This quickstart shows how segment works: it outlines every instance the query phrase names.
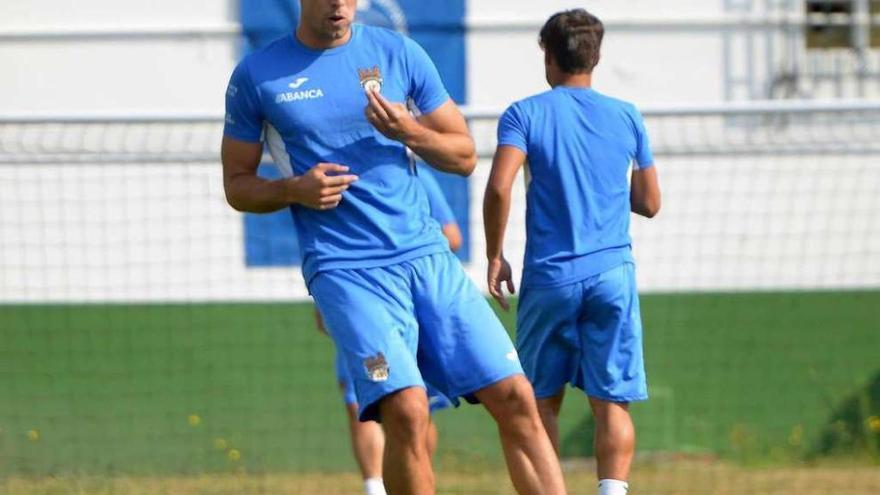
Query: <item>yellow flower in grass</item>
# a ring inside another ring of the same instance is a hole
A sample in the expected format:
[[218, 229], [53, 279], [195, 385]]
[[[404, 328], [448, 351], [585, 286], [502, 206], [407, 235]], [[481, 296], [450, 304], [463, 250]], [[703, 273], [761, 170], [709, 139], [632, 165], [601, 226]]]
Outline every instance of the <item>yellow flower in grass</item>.
[[227, 457], [233, 462], [237, 461], [241, 459], [241, 454], [239, 450], [235, 449], [230, 449], [227, 453]]
[[799, 424], [799, 425], [794, 426], [788, 437], [789, 444], [792, 446], [797, 446], [801, 445], [803, 438], [803, 426]]
[[215, 449], [219, 450], [224, 451], [227, 449], [228, 445], [227, 441], [225, 439], [221, 438], [216, 438], [214, 441], [214, 445]]
[[880, 433], [880, 416], [870, 416], [867, 422], [869, 429], [873, 432]]
[[40, 438], [40, 434], [39, 430], [33, 429], [31, 429], [26, 433], [27, 437], [30, 441], [35, 442], [39, 440]]
[[187, 419], [188, 423], [191, 427], [196, 427], [200, 425], [201, 423], [201, 419], [199, 415], [195, 414], [190, 414]]

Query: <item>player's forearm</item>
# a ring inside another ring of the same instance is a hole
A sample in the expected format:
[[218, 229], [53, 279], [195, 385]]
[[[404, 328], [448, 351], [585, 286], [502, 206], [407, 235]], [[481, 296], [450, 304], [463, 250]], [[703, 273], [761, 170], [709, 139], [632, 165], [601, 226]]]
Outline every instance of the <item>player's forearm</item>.
[[468, 176], [473, 172], [477, 161], [474, 142], [468, 134], [458, 133], [441, 133], [420, 125], [416, 131], [404, 140], [405, 144], [430, 165], [442, 171], [464, 176]]
[[290, 194], [290, 188], [284, 186], [283, 181], [290, 179], [268, 180], [256, 176], [242, 175], [228, 179], [225, 188], [227, 202], [235, 209], [242, 212], [257, 213], [270, 213], [284, 208], [295, 202], [295, 198]]
[[511, 202], [510, 191], [501, 190], [496, 188], [490, 183], [487, 187], [484, 197], [483, 210], [485, 236], [486, 238], [486, 255], [488, 260], [499, 259], [503, 257], [503, 245], [506, 228], [509, 216]]
[[647, 218], [652, 218], [656, 215], [659, 210], [659, 205], [639, 200], [631, 200], [631, 211], [634, 213]]
[[661, 196], [656, 171], [654, 167], [634, 171], [632, 176], [630, 200], [632, 212], [647, 218], [652, 218], [659, 212], [661, 203]]

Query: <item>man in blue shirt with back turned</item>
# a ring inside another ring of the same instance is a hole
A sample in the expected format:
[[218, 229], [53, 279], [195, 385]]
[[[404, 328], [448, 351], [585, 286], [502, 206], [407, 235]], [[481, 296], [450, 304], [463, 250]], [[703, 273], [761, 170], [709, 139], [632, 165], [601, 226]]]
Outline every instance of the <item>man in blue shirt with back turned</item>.
[[[526, 374], [533, 383], [541, 417], [558, 451], [558, 416], [567, 383], [586, 391], [596, 422], [595, 444], [600, 495], [625, 495], [634, 448], [634, 430], [627, 404], [648, 398], [641, 338], [642, 334], [629, 229], [630, 211], [652, 218], [659, 210], [660, 194], [650, 146], [641, 116], [634, 106], [591, 90], [592, 72], [598, 62], [603, 30], [601, 22], [582, 8], [552, 15], [540, 32], [540, 42], [545, 55], [546, 79], [553, 89], [513, 104], [502, 116], [498, 125], [498, 145], [484, 201], [484, 216], [489, 266], [487, 276], [490, 292], [506, 310], [508, 306], [501, 284], [514, 293], [511, 268], [503, 256], [503, 238], [509, 213], [511, 186], [520, 168], [527, 162], [526, 248], [517, 318], [517, 347]], [[627, 180], [632, 163], [632, 187]]]
[[[222, 150], [224, 185], [228, 202], [238, 210], [260, 213], [290, 208], [301, 245], [304, 278], [353, 381], [361, 420], [381, 419], [386, 433], [384, 482], [389, 494], [433, 494], [434, 477], [425, 443], [429, 419], [426, 381], [455, 403], [461, 397], [482, 402], [498, 424], [511, 478], [519, 493], [556, 494], [565, 492], [560, 467], [537, 411], [533, 390], [523, 373], [511, 340], [486, 301], [465, 274], [429, 212], [428, 200], [407, 147], [434, 167], [447, 172], [470, 175], [476, 162], [473, 142], [461, 113], [449, 97], [431, 60], [415, 42], [391, 30], [352, 24], [357, 0], [301, 0], [301, 19], [295, 32], [246, 57], [235, 69], [226, 92], [227, 113]], [[265, 139], [285, 177], [271, 182], [256, 175]], [[407, 102], [420, 112], [418, 119], [409, 113]]]

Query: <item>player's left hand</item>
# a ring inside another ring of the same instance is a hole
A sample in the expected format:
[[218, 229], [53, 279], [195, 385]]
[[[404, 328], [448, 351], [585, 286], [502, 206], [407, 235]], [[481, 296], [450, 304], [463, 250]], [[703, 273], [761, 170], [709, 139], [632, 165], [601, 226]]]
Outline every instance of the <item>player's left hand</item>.
[[391, 102], [386, 99], [377, 91], [366, 91], [368, 104], [365, 108], [365, 115], [368, 121], [381, 133], [390, 139], [403, 142], [415, 132], [420, 125], [412, 115], [404, 104]]
[[497, 301], [504, 311], [508, 311], [510, 307], [508, 300], [502, 289], [502, 283], [506, 282], [507, 289], [510, 294], [515, 294], [515, 287], [512, 278], [512, 271], [510, 265], [505, 258], [501, 258], [489, 260], [487, 279], [489, 291], [493, 298]]

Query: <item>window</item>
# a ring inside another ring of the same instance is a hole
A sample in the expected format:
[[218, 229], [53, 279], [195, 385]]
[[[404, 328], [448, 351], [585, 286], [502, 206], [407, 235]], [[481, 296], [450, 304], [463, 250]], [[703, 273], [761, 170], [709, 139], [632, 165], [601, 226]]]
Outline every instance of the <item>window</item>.
[[[866, 48], [863, 43], [871, 47], [880, 47], [880, 27], [876, 16], [880, 15], [880, 0], [806, 0], [806, 7], [807, 23], [805, 35], [807, 48], [813, 49], [854, 48]], [[871, 18], [868, 27], [868, 38], [862, 38], [860, 29], [858, 12], [859, 6], [863, 1]]]

